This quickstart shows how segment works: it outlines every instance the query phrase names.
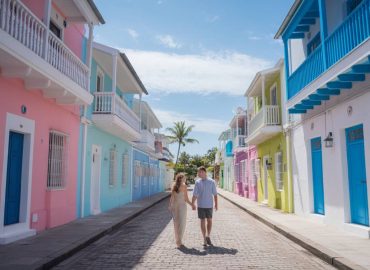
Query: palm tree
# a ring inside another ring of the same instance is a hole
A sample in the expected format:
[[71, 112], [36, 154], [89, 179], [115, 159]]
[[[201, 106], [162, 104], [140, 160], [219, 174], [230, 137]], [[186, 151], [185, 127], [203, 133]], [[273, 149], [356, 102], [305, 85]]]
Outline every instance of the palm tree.
[[186, 143], [199, 143], [199, 141], [195, 139], [191, 138], [187, 138], [194, 127], [194, 125], [191, 125], [187, 127], [186, 128], [185, 121], [181, 121], [179, 122], [174, 122], [174, 127], [167, 128], [166, 130], [170, 132], [171, 134], [166, 137], [170, 140], [170, 143], [178, 143], [178, 148], [175, 165], [175, 170], [177, 165], [178, 159], [180, 152], [180, 147], [186, 145]]

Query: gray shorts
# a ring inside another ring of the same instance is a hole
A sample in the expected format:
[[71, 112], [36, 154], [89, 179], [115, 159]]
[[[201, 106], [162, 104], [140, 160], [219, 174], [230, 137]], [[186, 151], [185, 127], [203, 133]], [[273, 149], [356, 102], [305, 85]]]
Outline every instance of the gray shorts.
[[213, 210], [213, 208], [199, 208], [197, 209], [198, 211], [198, 217], [199, 219], [212, 218]]

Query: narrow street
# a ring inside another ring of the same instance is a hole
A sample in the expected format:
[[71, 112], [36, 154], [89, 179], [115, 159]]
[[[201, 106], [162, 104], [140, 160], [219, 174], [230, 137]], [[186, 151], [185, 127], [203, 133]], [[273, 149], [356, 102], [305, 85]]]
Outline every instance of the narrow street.
[[170, 215], [167, 209], [168, 199], [160, 203], [116, 231], [89, 246], [72, 257], [58, 265], [54, 269], [202, 269], [334, 269], [304, 249], [257, 221], [246, 213], [224, 199], [219, 198], [220, 210], [214, 214], [214, 225], [212, 235], [213, 247], [203, 247], [196, 211], [192, 211], [188, 207], [188, 219], [184, 242], [187, 247], [181, 251], [175, 248], [173, 233], [173, 226]]

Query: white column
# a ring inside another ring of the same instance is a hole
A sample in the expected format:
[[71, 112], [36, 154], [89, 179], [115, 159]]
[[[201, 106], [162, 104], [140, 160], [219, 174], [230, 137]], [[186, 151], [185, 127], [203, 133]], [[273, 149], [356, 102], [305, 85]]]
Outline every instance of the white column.
[[45, 60], [47, 61], [47, 56], [49, 41], [48, 43], [49, 35], [49, 30], [51, 13], [51, 9], [52, 3], [51, 5], [51, 0], [47, 0], [45, 1], [44, 12], [44, 16], [43, 21], [47, 29], [44, 36], [44, 50], [43, 55]]
[[93, 34], [93, 25], [91, 24], [88, 25], [89, 31], [88, 41], [87, 48], [87, 56], [86, 54], [87, 60], [86, 58], [88, 68], [89, 70], [88, 81], [87, 86], [88, 84], [88, 91], [91, 91], [90, 86], [91, 71], [92, 59], [92, 52]]
[[116, 89], [117, 75], [117, 67], [118, 53], [114, 55], [112, 61], [112, 71], [113, 69], [112, 76], [112, 92], [115, 93], [116, 93]]
[[140, 96], [139, 101], [139, 111], [140, 125], [140, 133], [142, 129], [141, 121], [142, 123], [142, 108], [141, 103], [142, 99], [142, 95], [140, 92], [139, 98]]
[[265, 106], [266, 101], [265, 100], [265, 76], [263, 75], [261, 79], [262, 79], [262, 107], [263, 119], [263, 123], [266, 123], [266, 119]]

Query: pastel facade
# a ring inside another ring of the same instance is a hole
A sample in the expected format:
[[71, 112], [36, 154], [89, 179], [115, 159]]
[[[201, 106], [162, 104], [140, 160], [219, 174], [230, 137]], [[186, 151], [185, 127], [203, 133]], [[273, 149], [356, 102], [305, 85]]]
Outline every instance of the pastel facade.
[[286, 137], [283, 133], [283, 123], [286, 121], [285, 110], [281, 108], [284, 103], [284, 95], [280, 94], [285, 92], [285, 84], [284, 61], [280, 60], [273, 68], [258, 72], [245, 94], [248, 101], [249, 115], [247, 144], [257, 146], [257, 153], [258, 157], [252, 165], [254, 168], [250, 169], [252, 174], [251, 181], [257, 179], [258, 201], [267, 204], [272, 207], [288, 212], [292, 212], [293, 208], [292, 200], [292, 186], [289, 176], [286, 141]]
[[157, 154], [159, 161], [160, 179], [161, 191], [170, 189], [174, 180], [174, 170], [171, 166], [171, 162], [173, 161], [173, 155], [170, 151], [169, 148], [169, 144], [170, 142], [166, 135], [159, 133], [155, 133], [155, 153]]
[[246, 146], [245, 141], [247, 133], [247, 116], [246, 112], [242, 108], [238, 108], [236, 113], [229, 125], [231, 129], [232, 140], [233, 152], [233, 167], [235, 183], [234, 192], [240, 195], [240, 196], [244, 196], [248, 191], [246, 167], [247, 167], [247, 157], [248, 155]]
[[80, 105], [89, 105], [94, 98], [89, 92], [89, 80], [90, 64], [88, 60], [91, 50], [93, 26], [105, 22], [92, 1], [36, 1], [0, 0], [0, 65], [1, 69], [0, 86], [6, 99], [1, 99], [0, 114], [0, 175], [1, 179], [0, 192], [0, 245], [32, 235], [36, 232], [67, 223], [76, 218], [76, 203], [78, 154], [80, 115]]
[[231, 129], [228, 129], [222, 133], [219, 137], [219, 141], [220, 157], [220, 187], [226, 190], [234, 192], [235, 187], [234, 163], [233, 142], [232, 138]]
[[133, 108], [135, 112], [141, 119], [141, 137], [135, 144], [133, 151], [133, 178], [132, 197], [134, 201], [140, 200], [150, 196], [163, 190], [163, 178], [161, 178], [159, 163], [158, 159], [160, 155], [155, 152], [155, 139], [154, 130], [162, 127], [161, 124], [152, 110], [146, 102], [134, 98], [133, 103]]
[[276, 38], [282, 37], [285, 46], [287, 89], [287, 108], [292, 115], [287, 133], [291, 138], [292, 165], [294, 184], [294, 204], [296, 214], [330, 223], [365, 237], [369, 238], [369, 202], [368, 195], [370, 191], [368, 174], [370, 173], [370, 149], [367, 145], [370, 140], [370, 122], [368, 105], [370, 101], [370, 55], [370, 20], [370, 1], [319, 0], [317, 1], [295, 1], [288, 15], [277, 33]]
[[81, 127], [80, 162], [79, 192], [77, 192], [77, 199], [79, 215], [81, 217], [106, 211], [110, 209], [124, 205], [132, 200], [132, 190], [131, 184], [133, 152], [132, 144], [141, 139], [140, 119], [133, 110], [133, 101], [134, 95], [148, 94], [125, 54], [113, 48], [94, 42], [93, 47], [90, 84], [90, 91], [94, 98], [93, 102], [84, 113], [83, 122]]

